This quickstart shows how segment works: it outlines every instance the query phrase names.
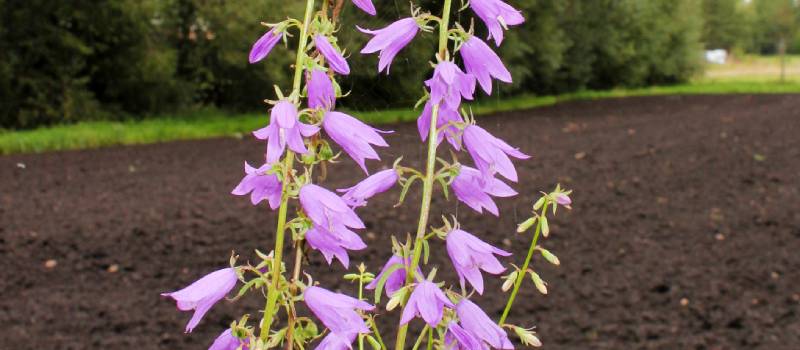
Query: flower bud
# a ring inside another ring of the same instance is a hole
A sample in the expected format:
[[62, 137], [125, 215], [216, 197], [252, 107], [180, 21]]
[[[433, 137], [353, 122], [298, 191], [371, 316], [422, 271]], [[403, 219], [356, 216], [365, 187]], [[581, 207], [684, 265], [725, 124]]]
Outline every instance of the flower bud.
[[534, 211], [539, 210], [544, 204], [546, 199], [544, 198], [546, 197], [540, 197], [534, 205], [533, 208]]
[[550, 230], [549, 232], [549, 227], [547, 218], [544, 216], [542, 216], [540, 220], [541, 227], [541, 231], [544, 236], [544, 237], [548, 237]]
[[542, 345], [541, 341], [533, 334], [533, 332], [518, 326], [514, 326], [513, 328], [523, 345], [535, 347], [541, 347]]
[[535, 286], [539, 292], [546, 295], [547, 291], [546, 282], [542, 280], [540, 276], [536, 273], [533, 271], [529, 271], [530, 273]]
[[522, 233], [526, 231], [532, 227], [535, 223], [537, 219], [537, 217], [532, 217], [519, 224], [517, 228], [517, 233]]
[[560, 262], [557, 256], [556, 256], [549, 251], [543, 248], [539, 247], [540, 252], [541, 252], [543, 257], [549, 262], [554, 265], [560, 265]]
[[386, 311], [391, 311], [399, 305], [402, 299], [402, 296], [406, 293], [402, 292], [398, 292], [400, 293], [395, 293], [390, 299], [386, 306]]

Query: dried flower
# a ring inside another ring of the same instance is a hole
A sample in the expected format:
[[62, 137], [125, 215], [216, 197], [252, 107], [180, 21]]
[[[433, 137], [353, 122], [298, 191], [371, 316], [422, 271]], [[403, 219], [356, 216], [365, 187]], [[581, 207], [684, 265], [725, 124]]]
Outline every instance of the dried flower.
[[394, 58], [399, 52], [403, 48], [412, 40], [419, 30], [419, 26], [415, 18], [410, 17], [399, 20], [382, 29], [376, 30], [370, 30], [357, 27], [362, 32], [374, 36], [361, 51], [362, 54], [368, 54], [380, 51], [379, 56], [379, 72], [382, 72], [385, 68], [388, 75], [390, 66]]
[[351, 72], [349, 66], [346, 60], [340, 52], [335, 48], [331, 44], [326, 36], [319, 34], [314, 37], [315, 45], [319, 51], [325, 58], [332, 70], [341, 75], [347, 75]]
[[477, 79], [483, 89], [487, 94], [491, 95], [492, 89], [492, 77], [507, 83], [511, 83], [512, 79], [511, 75], [497, 54], [484, 42], [475, 36], [471, 36], [468, 40], [464, 42], [459, 51], [463, 60], [466, 71]]
[[311, 286], [306, 289], [303, 295], [306, 305], [329, 330], [341, 337], [348, 337], [353, 333], [369, 333], [370, 331], [368, 327], [356, 310], [369, 311], [374, 309], [373, 305], [346, 295], [329, 291], [320, 287]]
[[375, 195], [386, 191], [396, 184], [399, 179], [397, 173], [394, 169], [388, 169], [376, 173], [368, 177], [352, 187], [338, 190], [340, 192], [344, 192], [342, 198], [349, 206], [356, 207], [364, 206], [367, 204], [367, 200]]
[[469, 4], [475, 13], [484, 23], [487, 27], [489, 34], [488, 38], [494, 38], [496, 45], [499, 46], [503, 40], [504, 28], [511, 26], [522, 24], [525, 20], [520, 12], [501, 0], [472, 0]]
[[460, 320], [462, 327], [476, 338], [486, 343], [493, 348], [498, 349], [513, 349], [513, 345], [508, 338], [506, 332], [490, 319], [482, 309], [466, 298], [460, 301], [456, 307], [456, 312]]
[[464, 144], [479, 170], [488, 178], [497, 173], [514, 182], [518, 180], [516, 170], [508, 157], [511, 156], [520, 159], [527, 159], [529, 156], [512, 147], [502, 140], [495, 137], [482, 128], [476, 125], [469, 125], [464, 129], [463, 138]]
[[462, 288], [465, 286], [465, 279], [472, 285], [479, 294], [482, 294], [484, 288], [481, 270], [491, 274], [500, 274], [506, 269], [493, 254], [510, 257], [510, 253], [495, 247], [481, 240], [468, 232], [458, 229], [454, 229], [448, 233], [446, 240], [446, 248], [449, 256], [459, 277]]
[[274, 28], [266, 33], [255, 42], [250, 51], [249, 56], [249, 62], [253, 64], [260, 61], [265, 58], [279, 41], [280, 41], [281, 35], [280, 33], [276, 33]]
[[178, 310], [184, 311], [195, 310], [194, 314], [186, 326], [185, 331], [188, 333], [192, 331], [211, 307], [228, 294], [236, 284], [238, 279], [234, 268], [225, 268], [211, 273], [201, 278], [183, 289], [169, 293], [162, 293], [161, 296], [172, 297], [177, 303]]
[[272, 109], [270, 116], [270, 122], [268, 126], [253, 132], [254, 136], [258, 139], [267, 140], [267, 163], [274, 163], [278, 161], [287, 145], [293, 151], [300, 154], [309, 153], [304, 143], [303, 136], [309, 137], [315, 134], [319, 131], [319, 127], [302, 123], [298, 119], [298, 114], [297, 107], [291, 102], [287, 100], [280, 100]]
[[315, 67], [311, 72], [307, 80], [308, 106], [313, 109], [323, 109], [328, 110], [334, 108], [336, 99], [334, 86], [329, 76], [325, 72]]
[[425, 84], [430, 90], [430, 101], [435, 104], [441, 104], [443, 109], [457, 111], [460, 106], [461, 98], [472, 100], [475, 86], [476, 79], [473, 75], [465, 73], [456, 65], [452, 62], [448, 61], [441, 61], [436, 66], [432, 78], [426, 81]]
[[388, 145], [379, 133], [389, 133], [389, 131], [382, 131], [371, 127], [355, 118], [344, 113], [332, 111], [325, 114], [322, 125], [327, 134], [363, 169], [365, 173], [368, 173], [365, 163], [366, 159], [380, 160], [380, 158], [371, 145], [382, 147], [388, 147]]
[[[437, 130], [439, 130], [437, 137], [437, 145], [441, 142], [444, 136], [456, 151], [461, 149], [461, 131], [457, 124], [463, 124], [463, 120], [460, 114], [457, 110], [449, 110], [440, 106], [437, 117]], [[430, 128], [433, 104], [429, 99], [425, 105], [421, 115], [417, 118], [417, 125], [422, 141], [426, 141], [430, 132]]]
[[263, 200], [267, 200], [271, 209], [275, 209], [279, 207], [281, 199], [282, 189], [282, 185], [277, 176], [273, 174], [267, 174], [267, 171], [271, 169], [272, 164], [265, 164], [257, 169], [245, 162], [244, 167], [246, 175], [234, 189], [231, 193], [235, 195], [246, 195], [251, 192], [251, 201], [254, 206]]
[[491, 196], [500, 197], [509, 197], [514, 196], [518, 193], [502, 181], [494, 177], [484, 178], [480, 171], [469, 166], [461, 165], [459, 173], [453, 180], [451, 184], [453, 191], [458, 199], [476, 211], [482, 213], [484, 208], [495, 216], [499, 216], [499, 211]]
[[454, 307], [452, 303], [440, 289], [437, 285], [430, 281], [425, 280], [417, 283], [402, 313], [400, 324], [407, 324], [410, 320], [416, 316], [421, 317], [430, 327], [436, 327], [441, 320], [443, 315], [443, 306]]

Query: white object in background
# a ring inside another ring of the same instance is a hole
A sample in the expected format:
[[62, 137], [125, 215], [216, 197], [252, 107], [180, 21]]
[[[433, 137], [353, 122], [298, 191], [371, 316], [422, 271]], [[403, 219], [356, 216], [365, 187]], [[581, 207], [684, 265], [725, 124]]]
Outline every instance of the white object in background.
[[723, 49], [716, 49], [712, 50], [707, 50], [705, 53], [705, 58], [707, 62], [715, 64], [725, 64], [727, 59], [727, 51]]

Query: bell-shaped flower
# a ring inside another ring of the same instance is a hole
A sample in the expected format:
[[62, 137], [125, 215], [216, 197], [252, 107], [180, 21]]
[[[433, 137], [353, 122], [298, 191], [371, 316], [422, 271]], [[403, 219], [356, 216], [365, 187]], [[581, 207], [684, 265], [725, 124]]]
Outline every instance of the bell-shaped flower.
[[[379, 274], [365, 288], [369, 290], [374, 290], [379, 282], [392, 266], [400, 264], [404, 266], [394, 270], [386, 279], [384, 285], [384, 289], [387, 296], [391, 297], [394, 293], [405, 285], [407, 269], [411, 262], [409, 258], [406, 258], [403, 262], [403, 258], [397, 255], [393, 255], [385, 264]], [[417, 266], [417, 275], [422, 277], [422, 270]]]
[[412, 320], [415, 316], [419, 316], [430, 326], [435, 328], [442, 319], [444, 306], [454, 307], [452, 303], [436, 284], [426, 279], [421, 282], [417, 283], [406, 304], [401, 316], [400, 325], [406, 324]]
[[325, 58], [332, 70], [341, 75], [347, 75], [351, 72], [349, 66], [346, 60], [338, 50], [332, 46], [327, 37], [321, 34], [317, 34], [314, 38], [314, 43], [318, 50]]
[[299, 190], [299, 199], [304, 211], [314, 224], [324, 228], [333, 233], [346, 228], [360, 229], [365, 228], [364, 224], [356, 214], [346, 203], [343, 199], [334, 193], [326, 189], [314, 184], [306, 184]]
[[494, 349], [512, 349], [514, 348], [505, 331], [489, 318], [481, 308], [466, 298], [460, 301], [456, 307], [456, 312], [460, 320], [460, 323], [463, 328], [477, 339], [484, 342]]
[[355, 118], [344, 113], [332, 111], [326, 113], [323, 120], [322, 125], [327, 134], [363, 169], [365, 173], [368, 173], [365, 163], [366, 159], [380, 160], [379, 156], [372, 146], [389, 147], [379, 132], [388, 133], [371, 127]]
[[226, 296], [234, 287], [238, 279], [234, 268], [226, 268], [211, 273], [205, 276], [186, 287], [180, 290], [169, 293], [162, 293], [161, 296], [172, 297], [177, 303], [178, 310], [184, 311], [195, 310], [194, 314], [186, 326], [185, 331], [188, 333], [192, 331], [211, 307]]
[[219, 335], [211, 345], [208, 350], [237, 350], [241, 348], [243, 350], [247, 350], [249, 346], [240, 339], [234, 336], [230, 328], [228, 328]]
[[500, 197], [512, 197], [518, 193], [502, 181], [494, 177], [485, 178], [482, 173], [478, 170], [469, 166], [461, 165], [458, 175], [452, 180], [451, 187], [457, 198], [471, 208], [480, 213], [485, 209], [496, 216], [499, 216], [499, 211], [491, 196]]
[[282, 155], [287, 145], [293, 151], [300, 154], [304, 154], [308, 152], [302, 136], [309, 137], [315, 134], [319, 131], [319, 127], [302, 123], [298, 119], [298, 114], [297, 107], [291, 102], [287, 100], [280, 100], [272, 109], [270, 116], [270, 121], [268, 126], [253, 132], [254, 136], [259, 139], [267, 140], [267, 153], [266, 157], [267, 163], [274, 163], [278, 161]]
[[308, 76], [307, 81], [308, 106], [313, 109], [322, 109], [329, 110], [333, 108], [336, 100], [335, 89], [329, 76], [325, 72], [315, 67]]
[[468, 100], [472, 100], [474, 92], [476, 80], [474, 76], [463, 72], [455, 63], [448, 61], [442, 61], [437, 64], [434, 70], [433, 77], [425, 82], [430, 91], [430, 102], [434, 104], [441, 104], [442, 108], [453, 111], [457, 111], [460, 106], [462, 97]]
[[570, 206], [572, 202], [571, 198], [566, 194], [564, 193], [557, 193], [555, 196], [555, 200], [557, 204], [564, 206]]
[[481, 171], [485, 178], [491, 178], [496, 172], [513, 182], [517, 182], [517, 171], [508, 156], [520, 159], [526, 159], [531, 157], [508, 145], [505, 141], [495, 137], [482, 128], [476, 125], [470, 125], [465, 128], [462, 136], [464, 144], [475, 163], [476, 167]]
[[464, 65], [467, 72], [475, 77], [485, 92], [490, 96], [492, 92], [492, 78], [508, 83], [512, 83], [512, 77], [500, 58], [487, 44], [475, 36], [471, 36], [468, 40], [464, 42], [459, 51], [463, 60]]
[[346, 269], [349, 267], [349, 256], [347, 250], [361, 250], [368, 247], [357, 234], [345, 228], [340, 227], [334, 231], [330, 231], [324, 227], [315, 225], [305, 233], [306, 240], [311, 247], [320, 251], [330, 266], [334, 257], [338, 259]]
[[453, 229], [447, 234], [446, 241], [446, 248], [449, 256], [459, 277], [462, 288], [465, 286], [465, 279], [472, 285], [479, 294], [483, 293], [484, 285], [481, 270], [491, 274], [500, 274], [506, 269], [493, 254], [504, 256], [510, 256], [510, 253], [495, 247], [481, 240], [475, 236], [465, 231], [458, 229]]
[[373, 16], [377, 15], [376, 14], [376, 10], [372, 0], [352, 0], [353, 4], [365, 12]]
[[356, 310], [369, 311], [373, 310], [374, 306], [366, 302], [351, 297], [346, 295], [329, 291], [320, 287], [311, 286], [306, 289], [303, 294], [305, 303], [314, 314], [331, 332], [336, 334], [340, 337], [348, 338], [354, 333], [369, 333], [370, 331], [363, 319]]
[[318, 344], [315, 350], [353, 350], [352, 344], [354, 341], [358, 333], [356, 332], [351, 332], [346, 334], [340, 335], [336, 333], [331, 332]]
[[372, 30], [357, 28], [362, 32], [374, 36], [361, 51], [362, 54], [368, 54], [380, 51], [379, 56], [379, 73], [386, 69], [387, 75], [389, 72], [389, 68], [394, 58], [399, 52], [403, 48], [413, 39], [419, 30], [419, 26], [415, 18], [410, 17], [399, 20], [382, 29], [376, 30]]
[[487, 348], [483, 343], [468, 332], [455, 322], [452, 320], [448, 326], [447, 332], [445, 335], [445, 341], [446, 349], [457, 350], [483, 350]]
[[250, 51], [249, 56], [249, 62], [252, 64], [260, 61], [265, 58], [280, 40], [281, 38], [281, 34], [276, 32], [274, 28], [266, 33], [255, 42]]
[[494, 38], [496, 45], [499, 46], [503, 40], [504, 34], [504, 29], [510, 26], [522, 24], [525, 20], [521, 12], [517, 10], [508, 4], [500, 0], [473, 0], [469, 2], [470, 6], [478, 17], [484, 22], [489, 32], [489, 38]]
[[353, 187], [337, 190], [344, 193], [341, 198], [352, 207], [358, 207], [367, 205], [367, 200], [375, 195], [386, 191], [396, 184], [399, 179], [397, 172], [393, 169], [388, 169], [376, 173], [366, 178]]
[[[461, 129], [455, 124], [464, 122], [458, 110], [449, 110], [440, 106], [437, 116], [437, 146], [445, 137], [455, 150], [460, 150]], [[430, 132], [430, 128], [433, 106], [432, 102], [428, 100], [425, 105], [423, 110], [417, 121], [418, 130], [423, 142], [427, 140]]]
[[282, 185], [278, 178], [275, 174], [266, 174], [272, 168], [272, 164], [265, 164], [257, 169], [245, 162], [244, 167], [246, 175], [231, 193], [235, 195], [244, 195], [251, 194], [251, 201], [254, 206], [263, 200], [267, 200], [271, 209], [276, 209], [280, 204], [282, 192]]

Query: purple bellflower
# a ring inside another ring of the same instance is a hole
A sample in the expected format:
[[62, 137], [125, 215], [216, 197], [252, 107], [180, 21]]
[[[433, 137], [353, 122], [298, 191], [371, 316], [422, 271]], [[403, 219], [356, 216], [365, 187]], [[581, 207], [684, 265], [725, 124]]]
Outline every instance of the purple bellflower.
[[492, 77], [507, 83], [511, 83], [512, 79], [511, 75], [499, 57], [486, 43], [472, 35], [461, 47], [459, 51], [463, 60], [466, 71], [477, 79], [484, 91], [490, 96], [492, 92]]
[[331, 110], [335, 105], [335, 101], [336, 99], [334, 86], [329, 76], [325, 72], [318, 68], [314, 68], [307, 79], [307, 84], [308, 104], [311, 109], [320, 109]]
[[379, 56], [379, 72], [382, 72], [385, 68], [388, 75], [390, 66], [394, 58], [402, 48], [406, 46], [415, 36], [419, 30], [419, 26], [415, 18], [409, 17], [399, 20], [382, 29], [376, 30], [371, 30], [358, 28], [361, 32], [372, 35], [373, 37], [360, 52], [363, 54], [368, 54], [380, 51]]
[[514, 348], [505, 331], [489, 318], [483, 310], [468, 299], [465, 298], [460, 301], [456, 307], [456, 311], [463, 329], [470, 333], [476, 338], [486, 343], [493, 348], [498, 349], [512, 349]]
[[571, 198], [567, 195], [563, 193], [559, 193], [555, 195], [555, 200], [559, 205], [566, 206], [570, 206], [572, 202]]
[[300, 154], [304, 154], [308, 152], [303, 140], [303, 136], [309, 137], [315, 134], [319, 131], [319, 127], [302, 123], [298, 119], [298, 114], [297, 107], [291, 102], [287, 100], [280, 100], [272, 109], [270, 116], [270, 121], [268, 126], [253, 132], [254, 136], [259, 139], [267, 140], [267, 153], [266, 157], [267, 163], [274, 163], [278, 161], [287, 145], [293, 151]]
[[315, 350], [353, 350], [352, 344], [356, 337], [358, 333], [356, 332], [351, 332], [341, 335], [331, 332], [318, 344]]
[[380, 160], [379, 156], [372, 146], [388, 147], [388, 145], [379, 132], [388, 133], [388, 131], [381, 131], [371, 127], [355, 118], [344, 113], [332, 111], [325, 114], [322, 125], [327, 134], [363, 169], [365, 173], [368, 173], [365, 163], [366, 159]]
[[376, 10], [372, 1], [373, 0], [352, 0], [353, 4], [357, 6], [358, 8], [371, 15], [374, 16], [376, 15]]
[[351, 72], [349, 66], [346, 60], [338, 50], [333, 47], [326, 36], [319, 34], [314, 37], [315, 45], [319, 51], [325, 58], [328, 62], [329, 66], [337, 73], [343, 75], [347, 75]]
[[231, 193], [235, 195], [246, 195], [251, 192], [251, 201], [254, 206], [263, 200], [267, 200], [271, 209], [276, 209], [280, 204], [282, 192], [282, 185], [278, 178], [275, 174], [266, 174], [267, 171], [271, 169], [272, 164], [265, 164], [257, 169], [245, 162], [245, 171], [246, 175]]
[[415, 316], [420, 316], [430, 327], [436, 327], [441, 320], [443, 315], [443, 307], [446, 306], [453, 308], [454, 307], [452, 303], [436, 284], [425, 279], [424, 281], [417, 283], [402, 313], [400, 324], [406, 324], [412, 320]]
[[316, 225], [307, 231], [305, 237], [308, 243], [311, 247], [320, 251], [330, 266], [334, 257], [338, 259], [346, 269], [349, 267], [349, 256], [347, 250], [361, 250], [367, 247], [358, 234], [346, 229], [339, 229], [331, 232], [327, 228]]
[[508, 156], [510, 156], [520, 159], [527, 159], [529, 156], [512, 147], [502, 140], [495, 137], [482, 128], [476, 125], [469, 125], [464, 129], [463, 136], [463, 142], [478, 168], [487, 179], [497, 173], [516, 183], [518, 179], [516, 170]]
[[468, 332], [455, 322], [453, 320], [448, 326], [447, 332], [445, 335], [445, 339], [446, 349], [455, 350], [483, 350], [487, 348], [483, 343]]
[[388, 169], [376, 173], [366, 178], [354, 186], [347, 188], [337, 190], [344, 193], [341, 198], [349, 205], [353, 207], [359, 207], [367, 205], [367, 200], [375, 195], [386, 191], [396, 184], [399, 178], [395, 169]]
[[502, 181], [494, 177], [485, 178], [482, 173], [478, 170], [469, 166], [461, 165], [459, 173], [452, 181], [451, 186], [457, 198], [471, 208], [480, 213], [485, 209], [496, 216], [499, 216], [499, 211], [491, 196], [500, 197], [512, 197], [518, 193]]
[[250, 51], [249, 56], [249, 63], [253, 64], [258, 62], [265, 58], [281, 39], [281, 33], [276, 33], [274, 28], [266, 33], [255, 42]]
[[454, 229], [448, 233], [446, 240], [446, 248], [449, 256], [459, 277], [462, 288], [465, 286], [465, 279], [472, 285], [479, 294], [482, 294], [484, 289], [483, 279], [480, 269], [494, 275], [504, 272], [505, 268], [493, 254], [504, 256], [510, 256], [510, 253], [495, 247], [481, 240], [475, 236], [465, 231], [458, 229]]
[[349, 257], [345, 249], [358, 250], [367, 247], [358, 235], [350, 230], [350, 228], [357, 229], [365, 228], [364, 224], [352, 209], [348, 207], [345, 201], [334, 193], [315, 184], [306, 184], [300, 189], [299, 198], [304, 211], [311, 220], [314, 227], [306, 232], [306, 238], [310, 246], [321, 251], [330, 265], [333, 257], [337, 257], [345, 267], [349, 267]]
[[194, 314], [186, 326], [185, 332], [189, 333], [194, 329], [211, 307], [228, 294], [233, 288], [238, 280], [235, 269], [233, 268], [225, 268], [211, 273], [201, 278], [183, 289], [169, 293], [162, 293], [161, 296], [172, 297], [177, 303], [178, 310], [184, 311], [195, 310]]
[[[461, 130], [453, 123], [463, 123], [463, 120], [458, 110], [449, 110], [440, 106], [437, 117], [437, 130], [441, 129], [437, 135], [437, 145], [441, 142], [444, 136], [455, 150], [460, 150], [460, 134]], [[432, 110], [433, 106], [430, 100], [427, 101], [421, 114], [417, 120], [418, 131], [423, 142], [426, 141], [430, 132], [430, 123], [432, 116]]]
[[473, 75], [465, 73], [455, 64], [449, 61], [441, 61], [436, 66], [432, 78], [426, 81], [425, 84], [430, 90], [430, 101], [435, 104], [441, 104], [443, 109], [457, 111], [461, 103], [461, 98], [472, 100], [475, 87], [476, 80]]
[[489, 32], [489, 38], [494, 38], [497, 47], [502, 43], [504, 34], [504, 28], [511, 26], [522, 24], [525, 20], [521, 12], [515, 9], [508, 4], [500, 0], [471, 0], [470, 6], [478, 17], [484, 22]]
[[366, 302], [351, 297], [346, 295], [329, 291], [320, 287], [313, 287], [307, 287], [304, 293], [304, 299], [307, 306], [328, 329], [340, 337], [349, 338], [352, 333], [370, 333], [369, 328], [356, 310], [369, 311], [373, 310], [375, 307]]
[[[385, 264], [379, 274], [365, 288], [369, 290], [374, 290], [377, 286], [378, 282], [383, 278], [388, 269], [395, 265], [402, 264], [405, 266], [394, 270], [386, 279], [384, 286], [385, 291], [387, 296], [391, 297], [395, 292], [404, 286], [408, 267], [410, 264], [410, 258], [406, 258], [404, 263], [402, 257], [394, 254]], [[422, 270], [417, 266], [417, 275], [422, 277]]]
[[240, 345], [243, 350], [248, 350], [248, 345], [243, 342], [242, 340], [234, 336], [230, 328], [221, 333], [214, 341], [208, 350], [236, 350], [240, 348]]

